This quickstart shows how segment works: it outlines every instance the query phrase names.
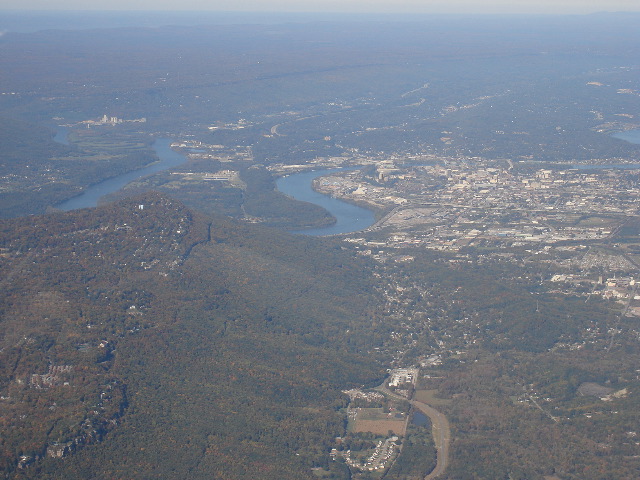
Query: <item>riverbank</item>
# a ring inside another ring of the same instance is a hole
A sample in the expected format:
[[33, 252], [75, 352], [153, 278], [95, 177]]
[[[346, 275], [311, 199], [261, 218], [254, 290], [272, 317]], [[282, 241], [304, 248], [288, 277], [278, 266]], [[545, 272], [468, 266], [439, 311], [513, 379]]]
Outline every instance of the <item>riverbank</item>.
[[102, 181], [90, 186], [82, 193], [57, 205], [56, 208], [64, 211], [68, 211], [83, 208], [95, 207], [101, 198], [122, 188], [127, 184], [142, 177], [155, 173], [180, 165], [186, 161], [185, 156], [171, 149], [171, 144], [172, 140], [168, 138], [158, 138], [152, 145], [155, 152], [160, 160], [142, 168], [125, 173]]
[[318, 205], [330, 212], [336, 219], [335, 224], [327, 227], [294, 231], [293, 233], [315, 236], [323, 236], [343, 234], [363, 230], [371, 226], [375, 221], [375, 216], [372, 211], [316, 191], [313, 187], [314, 181], [320, 181], [331, 182], [330, 178], [323, 178], [340, 169], [330, 169], [328, 170], [307, 171], [279, 178], [276, 182], [277, 187], [279, 191], [295, 199]]

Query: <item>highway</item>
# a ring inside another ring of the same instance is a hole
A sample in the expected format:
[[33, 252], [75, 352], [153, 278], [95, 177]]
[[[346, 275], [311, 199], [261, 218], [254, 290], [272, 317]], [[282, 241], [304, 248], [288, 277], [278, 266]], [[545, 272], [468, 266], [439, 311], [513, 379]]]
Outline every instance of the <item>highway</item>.
[[451, 436], [449, 423], [445, 415], [432, 407], [422, 402], [413, 400], [409, 402], [416, 408], [429, 417], [432, 425], [432, 432], [437, 453], [437, 461], [436, 466], [425, 478], [425, 480], [431, 480], [436, 478], [444, 472], [448, 464], [449, 456], [449, 445]]
[[[450, 426], [446, 416], [434, 408], [425, 403], [410, 399], [409, 403], [416, 408], [429, 417], [432, 425], [432, 432], [437, 453], [436, 466], [429, 474], [425, 476], [425, 480], [432, 480], [443, 474], [448, 465], [449, 459], [449, 447], [451, 437]], [[406, 400], [406, 398], [397, 395], [382, 385], [376, 389], [391, 397], [401, 400]]]

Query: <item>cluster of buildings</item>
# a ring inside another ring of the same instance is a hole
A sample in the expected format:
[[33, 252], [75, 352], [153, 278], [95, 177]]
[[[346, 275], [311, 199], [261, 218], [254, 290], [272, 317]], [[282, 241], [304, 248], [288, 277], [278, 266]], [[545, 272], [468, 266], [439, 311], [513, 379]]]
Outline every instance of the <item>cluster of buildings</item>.
[[224, 130], [240, 130], [248, 127], [253, 125], [245, 119], [239, 119], [236, 123], [230, 122], [218, 122], [214, 125], [209, 126], [207, 127], [209, 131]]
[[206, 143], [196, 140], [187, 139], [171, 143], [171, 148], [179, 150], [187, 156], [191, 160], [216, 160], [220, 162], [253, 161], [253, 152], [251, 146], [228, 146], [217, 144], [212, 144]]
[[126, 123], [146, 123], [146, 118], [144, 117], [136, 119], [123, 119], [116, 116], [109, 116], [105, 114], [98, 120], [85, 120], [78, 123], [82, 124], [86, 124], [88, 129], [92, 126], [107, 125], [116, 125]]
[[[614, 219], [640, 213], [640, 176], [637, 171], [603, 166], [580, 166], [559, 170], [522, 168], [517, 172], [510, 161], [473, 159], [443, 161], [437, 164], [424, 166], [398, 166], [380, 161], [374, 178], [360, 171], [339, 172], [319, 180], [314, 187], [321, 192], [346, 200], [390, 211], [373, 229], [387, 228], [393, 230], [386, 242], [387, 246], [399, 248], [417, 246], [438, 250], [457, 251], [468, 246], [536, 246], [579, 241], [607, 240], [619, 225]], [[600, 217], [599, 221], [578, 221], [580, 217]]]
[[337, 456], [342, 456], [349, 467], [362, 471], [366, 471], [379, 472], [385, 470], [398, 451], [398, 443], [399, 438], [396, 435], [391, 437], [378, 441], [371, 455], [363, 460], [359, 460], [352, 457], [350, 450], [341, 452], [334, 448], [330, 454], [334, 461]]
[[391, 370], [389, 379], [388, 384], [391, 387], [396, 387], [407, 384], [414, 384], [417, 379], [419, 369], [415, 368], [399, 368], [397, 369]]
[[372, 391], [364, 391], [360, 389], [349, 389], [342, 392], [348, 395], [351, 401], [358, 399], [364, 400], [370, 402], [382, 401], [385, 399], [384, 395], [378, 392]]
[[[585, 275], [576, 273], [559, 273], [554, 275], [550, 278], [550, 282], [562, 285], [573, 289], [566, 292], [569, 293], [582, 293], [583, 295], [600, 294], [603, 298], [617, 301], [625, 306], [623, 313], [630, 316], [640, 316], [640, 296], [637, 291], [638, 289], [638, 282], [632, 277], [625, 276], [619, 277], [615, 277], [604, 279], [601, 274], [597, 280]], [[581, 291], [578, 291], [580, 287], [583, 287]]]
[[61, 385], [69, 386], [69, 382], [65, 381], [65, 377], [73, 371], [73, 367], [69, 365], [62, 365], [58, 366], [50, 365], [47, 373], [43, 374], [32, 374], [29, 378], [29, 387], [36, 389], [43, 389]]
[[235, 179], [239, 179], [239, 174], [237, 171], [227, 170], [221, 170], [216, 172], [169, 172], [173, 176], [178, 176], [184, 179], [190, 179], [208, 181], [229, 181]]

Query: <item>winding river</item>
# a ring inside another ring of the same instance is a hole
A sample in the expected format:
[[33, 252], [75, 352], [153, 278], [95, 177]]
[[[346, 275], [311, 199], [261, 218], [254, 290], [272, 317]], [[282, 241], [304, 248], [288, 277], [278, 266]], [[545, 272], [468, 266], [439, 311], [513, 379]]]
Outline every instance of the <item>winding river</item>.
[[126, 184], [143, 177], [163, 170], [177, 166], [185, 162], [186, 158], [181, 154], [172, 150], [171, 145], [172, 140], [168, 138], [159, 138], [154, 141], [153, 147], [160, 160], [160, 161], [137, 170], [113, 177], [92, 185], [81, 194], [57, 205], [56, 208], [66, 211], [97, 206], [99, 199], [103, 196], [117, 191], [124, 187]]
[[[280, 191], [296, 199], [316, 204], [326, 209], [337, 219], [336, 223], [328, 227], [298, 231], [297, 233], [315, 236], [343, 234], [364, 229], [373, 224], [375, 220], [373, 213], [368, 210], [314, 191], [311, 186], [314, 178], [327, 175], [340, 169], [302, 172], [278, 179], [277, 186]], [[171, 138], [159, 138], [154, 141], [153, 147], [160, 161], [143, 168], [136, 170], [102, 181], [91, 186], [81, 194], [59, 204], [56, 208], [66, 211], [97, 206], [99, 199], [104, 196], [119, 190], [129, 183], [145, 176], [180, 165], [186, 161], [185, 156], [171, 149]], [[64, 128], [60, 128], [54, 140], [60, 143], [68, 144], [67, 136], [68, 130]]]
[[[375, 221], [373, 212], [363, 208], [314, 191], [311, 184], [315, 178], [328, 175], [341, 169], [310, 171], [294, 174], [278, 179], [276, 183], [279, 191], [296, 199], [319, 205], [329, 211], [337, 220], [335, 224], [327, 227], [297, 231], [293, 233], [315, 236], [319, 236], [343, 234], [363, 230], [372, 225]], [[186, 159], [183, 155], [171, 149], [171, 138], [159, 138], [154, 142], [153, 147], [160, 161], [149, 166], [108, 179], [93, 185], [81, 194], [57, 205], [57, 208], [65, 211], [96, 206], [99, 199], [103, 196], [121, 189], [128, 183], [137, 179], [184, 163]], [[613, 137], [635, 144], [640, 144], [640, 129], [614, 133]], [[68, 144], [66, 128], [60, 128], [54, 140], [60, 143]]]
[[336, 223], [330, 226], [314, 229], [303, 230], [292, 232], [306, 235], [321, 236], [343, 234], [362, 230], [367, 228], [375, 222], [374, 214], [369, 210], [317, 192], [313, 190], [312, 183], [314, 179], [341, 170], [341, 169], [310, 171], [294, 174], [278, 179], [276, 183], [279, 191], [296, 199], [319, 205], [329, 211], [336, 219]]

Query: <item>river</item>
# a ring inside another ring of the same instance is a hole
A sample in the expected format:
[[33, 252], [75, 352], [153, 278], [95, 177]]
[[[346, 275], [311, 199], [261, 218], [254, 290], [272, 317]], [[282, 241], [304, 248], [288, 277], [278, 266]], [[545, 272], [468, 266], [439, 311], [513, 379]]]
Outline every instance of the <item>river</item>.
[[630, 130], [618, 132], [611, 134], [612, 137], [626, 141], [633, 144], [640, 144], [640, 130]]
[[66, 127], [57, 127], [57, 132], [53, 139], [54, 141], [63, 145], [69, 145], [68, 137], [69, 129]]
[[168, 138], [159, 138], [154, 141], [153, 147], [160, 160], [160, 161], [143, 168], [136, 170], [102, 181], [91, 186], [81, 194], [57, 205], [56, 208], [66, 211], [97, 206], [98, 201], [103, 196], [118, 191], [127, 184], [142, 177], [170, 168], [180, 165], [186, 161], [185, 156], [171, 149], [171, 144], [172, 140]]
[[413, 411], [412, 420], [412, 424], [418, 426], [426, 427], [430, 427], [430, 424], [428, 418], [425, 414], [418, 410]]
[[349, 233], [365, 229], [372, 225], [375, 221], [374, 215], [372, 211], [314, 191], [312, 187], [312, 182], [315, 178], [327, 175], [342, 169], [310, 171], [290, 175], [278, 179], [276, 183], [279, 191], [298, 200], [304, 201], [318, 205], [329, 211], [336, 219], [336, 223], [330, 226], [321, 228], [295, 231], [294, 233], [315, 236], [323, 236]]
[[[374, 214], [369, 210], [317, 192], [312, 189], [312, 182], [315, 178], [328, 175], [341, 169], [332, 169], [328, 170], [308, 171], [279, 178], [276, 183], [279, 191], [296, 199], [319, 205], [329, 211], [336, 219], [336, 223], [327, 227], [297, 231], [293, 233], [315, 236], [323, 236], [350, 233], [366, 229], [375, 222]], [[57, 205], [57, 208], [65, 211], [96, 206], [100, 197], [119, 190], [132, 181], [147, 175], [180, 165], [186, 161], [183, 155], [172, 150], [170, 146], [172, 139], [160, 138], [154, 142], [153, 147], [160, 161], [149, 166], [108, 179], [93, 185], [81, 194]], [[640, 144], [640, 130], [630, 130], [613, 134], [612, 136], [635, 144]], [[66, 128], [60, 128], [54, 140], [63, 144], [68, 144]], [[621, 165], [609, 166], [597, 165], [595, 166], [578, 166], [578, 168], [638, 168], [638, 165]]]
[[[630, 163], [626, 164], [577, 164], [572, 167], [581, 170], [589, 170], [612, 169], [625, 169], [629, 170], [640, 169], [640, 164], [636, 163]], [[622, 140], [632, 144], [636, 144], [640, 145], [640, 130], [628, 130], [612, 133], [611, 137]]]
[[[278, 179], [277, 186], [280, 191], [296, 199], [316, 204], [326, 209], [337, 219], [336, 223], [328, 227], [299, 231], [294, 233], [317, 236], [341, 234], [365, 229], [374, 223], [375, 219], [373, 213], [368, 210], [314, 191], [311, 187], [312, 180], [317, 177], [327, 175], [340, 169], [302, 172]], [[143, 168], [136, 170], [102, 181], [91, 186], [81, 194], [57, 205], [57, 208], [66, 211], [97, 206], [99, 199], [108, 194], [118, 191], [130, 182], [151, 174], [180, 165], [186, 161], [185, 156], [171, 149], [171, 138], [159, 138], [154, 141], [153, 147], [160, 161]], [[60, 128], [54, 140], [60, 143], [68, 144], [67, 135], [69, 131], [65, 128]]]

